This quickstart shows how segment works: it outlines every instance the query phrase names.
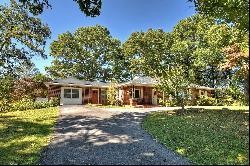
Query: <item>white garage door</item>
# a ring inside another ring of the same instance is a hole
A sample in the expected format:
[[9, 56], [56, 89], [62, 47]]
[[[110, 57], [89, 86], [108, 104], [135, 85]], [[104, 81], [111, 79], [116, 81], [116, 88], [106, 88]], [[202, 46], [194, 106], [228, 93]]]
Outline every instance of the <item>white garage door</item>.
[[62, 87], [61, 90], [61, 104], [65, 105], [74, 104], [82, 104], [82, 89], [80, 88], [63, 87]]

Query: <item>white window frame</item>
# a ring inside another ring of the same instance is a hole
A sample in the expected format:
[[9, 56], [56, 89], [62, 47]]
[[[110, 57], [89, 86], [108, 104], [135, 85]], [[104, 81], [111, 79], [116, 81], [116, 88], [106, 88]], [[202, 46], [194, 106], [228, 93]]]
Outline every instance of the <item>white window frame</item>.
[[[63, 91], [63, 97], [69, 99], [79, 99], [80, 97], [80, 89], [76, 88], [64, 88]], [[74, 90], [78, 90], [78, 97], [76, 98], [71, 97], [73, 96], [72, 90], [73, 91]], [[69, 95], [70, 93], [70, 98], [65, 97], [65, 90], [70, 90], [70, 92]]]

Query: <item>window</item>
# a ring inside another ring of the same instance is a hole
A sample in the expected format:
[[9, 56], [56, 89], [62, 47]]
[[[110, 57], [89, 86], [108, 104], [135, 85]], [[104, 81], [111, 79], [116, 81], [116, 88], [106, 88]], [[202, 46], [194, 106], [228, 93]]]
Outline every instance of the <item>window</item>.
[[71, 98], [71, 89], [64, 89], [64, 98]]
[[140, 90], [138, 89], [136, 89], [134, 94], [134, 98], [140, 98]]
[[102, 100], [106, 100], [107, 96], [107, 91], [105, 90], [101, 90], [101, 98]]
[[72, 89], [72, 98], [79, 98], [79, 89]]
[[79, 98], [79, 89], [64, 89], [64, 98]]

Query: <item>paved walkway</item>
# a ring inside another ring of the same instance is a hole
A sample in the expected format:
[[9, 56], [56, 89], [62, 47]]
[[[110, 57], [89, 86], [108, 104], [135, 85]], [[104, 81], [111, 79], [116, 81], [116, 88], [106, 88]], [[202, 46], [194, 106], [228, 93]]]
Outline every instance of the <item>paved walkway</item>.
[[156, 110], [144, 109], [134, 109], [126, 110], [122, 109], [116, 110], [115, 109], [103, 110], [91, 108], [86, 108], [82, 106], [62, 106], [60, 109], [60, 115], [55, 130], [54, 136], [50, 144], [43, 153], [41, 159], [40, 164], [53, 165], [63, 164], [70, 165], [106, 165], [116, 165], [120, 164], [127, 165], [174, 165], [189, 164], [187, 160], [183, 158], [171, 151], [166, 149], [164, 146], [158, 143], [140, 127], [141, 120], [147, 113]]

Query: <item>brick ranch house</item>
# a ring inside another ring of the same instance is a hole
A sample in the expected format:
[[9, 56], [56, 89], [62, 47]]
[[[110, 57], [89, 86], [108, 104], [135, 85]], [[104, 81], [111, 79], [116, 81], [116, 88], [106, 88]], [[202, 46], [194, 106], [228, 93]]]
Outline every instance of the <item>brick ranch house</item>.
[[[105, 83], [96, 81], [93, 82], [89, 81], [80, 80], [73, 78], [68, 78], [64, 79], [57, 79], [53, 81], [44, 83], [48, 88], [48, 98], [55, 97], [60, 98], [60, 105], [75, 104], [89, 104], [87, 103], [96, 104], [103, 104], [103, 105], [107, 104], [107, 90], [109, 86], [109, 83]], [[118, 86], [117, 98], [121, 103], [123, 105], [158, 105], [160, 98], [164, 100], [168, 99], [166, 95], [155, 88], [157, 81], [150, 77], [136, 77], [132, 80], [127, 82], [120, 83], [116, 86]], [[215, 89], [203, 86], [192, 85], [188, 88], [194, 101], [198, 96], [206, 96], [213, 97]]]

